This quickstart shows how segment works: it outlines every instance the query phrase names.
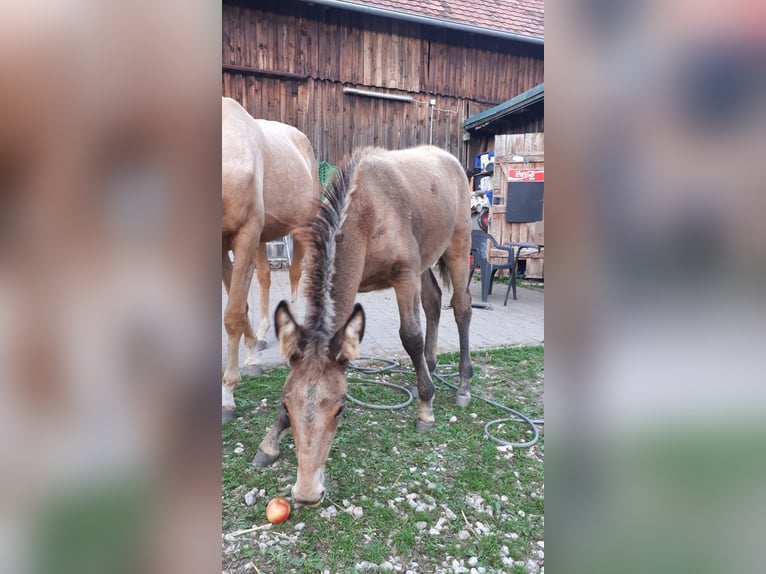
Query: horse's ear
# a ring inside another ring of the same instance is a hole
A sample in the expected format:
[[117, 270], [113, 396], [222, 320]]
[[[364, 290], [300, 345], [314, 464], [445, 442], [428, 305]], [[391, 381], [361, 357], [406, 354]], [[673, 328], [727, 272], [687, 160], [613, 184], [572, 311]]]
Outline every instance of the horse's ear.
[[275, 311], [274, 321], [276, 334], [279, 341], [281, 355], [289, 359], [298, 351], [299, 327], [290, 310], [287, 301], [281, 300]]
[[365, 314], [361, 305], [357, 303], [344, 327], [338, 331], [334, 337], [332, 348], [337, 349], [336, 358], [339, 361], [350, 361], [360, 357], [360, 344], [364, 335], [365, 325]]

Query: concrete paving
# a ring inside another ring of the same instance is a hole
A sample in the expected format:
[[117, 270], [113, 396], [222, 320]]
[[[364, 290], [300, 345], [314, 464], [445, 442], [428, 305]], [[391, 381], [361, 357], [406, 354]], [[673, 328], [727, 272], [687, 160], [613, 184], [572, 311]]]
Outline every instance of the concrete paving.
[[[507, 306], [503, 306], [506, 285], [497, 284], [489, 296], [487, 309], [474, 308], [470, 329], [470, 343], [471, 351], [510, 345], [539, 344], [544, 342], [544, 293], [540, 290], [517, 288], [517, 300], [510, 298]], [[392, 288], [382, 291], [358, 294], [357, 301], [362, 304], [366, 315], [366, 329], [361, 348], [363, 356], [407, 358], [398, 335], [399, 321], [395, 295]], [[459, 340], [452, 310], [443, 308], [439, 328], [438, 353], [459, 351]], [[273, 270], [269, 316], [273, 323], [273, 313], [279, 301], [290, 297], [289, 277], [287, 270]], [[270, 366], [286, 362], [280, 355], [272, 324], [267, 337], [267, 348], [258, 353], [262, 366]], [[250, 321], [257, 328], [259, 313], [259, 284], [254, 280], [249, 294]], [[474, 281], [470, 287], [474, 303], [481, 302], [480, 283]], [[301, 322], [305, 311], [305, 299], [299, 295], [296, 307]], [[227, 348], [227, 338], [222, 324], [222, 357], [225, 362]], [[240, 345], [240, 367], [244, 362], [246, 354], [243, 341]], [[443, 303], [448, 306], [451, 292], [443, 288]], [[425, 317], [421, 309], [421, 324], [425, 330]], [[226, 295], [222, 288], [222, 302], [225, 309]]]

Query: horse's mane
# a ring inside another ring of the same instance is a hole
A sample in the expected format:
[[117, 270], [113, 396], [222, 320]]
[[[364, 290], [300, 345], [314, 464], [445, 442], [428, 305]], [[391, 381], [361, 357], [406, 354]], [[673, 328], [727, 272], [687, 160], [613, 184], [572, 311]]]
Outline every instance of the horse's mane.
[[337, 237], [346, 218], [348, 208], [354, 189], [349, 185], [355, 169], [363, 153], [359, 151], [346, 160], [340, 170], [334, 170], [328, 184], [324, 190], [324, 199], [320, 204], [316, 218], [308, 231], [308, 243], [311, 254], [307, 268], [307, 281], [304, 293], [307, 299], [307, 308], [305, 324], [309, 348], [321, 351], [327, 348], [335, 330], [335, 308], [332, 296], [332, 290], [336, 269], [336, 251]]

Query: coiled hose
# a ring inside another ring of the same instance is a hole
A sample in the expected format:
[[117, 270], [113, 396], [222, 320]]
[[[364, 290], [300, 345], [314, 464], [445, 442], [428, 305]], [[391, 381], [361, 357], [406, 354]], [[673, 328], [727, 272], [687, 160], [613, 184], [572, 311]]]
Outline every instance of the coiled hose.
[[[501, 445], [522, 448], [531, 447], [539, 441], [539, 433], [537, 425], [544, 426], [544, 419], [531, 419], [520, 412], [480, 395], [472, 396], [515, 416], [495, 419], [486, 423], [483, 430], [484, 436]], [[397, 361], [390, 359], [367, 357], [361, 357], [349, 364], [350, 369], [364, 374], [395, 373], [414, 375], [414, 370], [402, 369]], [[346, 394], [347, 399], [362, 407], [381, 410], [392, 410], [407, 407], [413, 400], [413, 395], [409, 388], [404, 386], [368, 378], [354, 376], [355, 380], [362, 384], [384, 386], [405, 394], [408, 398], [403, 402], [391, 405], [381, 405], [362, 401], [353, 397], [350, 393]], [[512, 423], [521, 422], [527, 424], [532, 430], [533, 436], [529, 441], [521, 442], [506, 441], [491, 434], [490, 427], [505, 422]], [[457, 372], [438, 373], [440, 368], [446, 368], [446, 365], [438, 365], [432, 377], [452, 390], [458, 390], [457, 386], [446, 380], [446, 377], [457, 376]], [[368, 365], [362, 366], [360, 362], [374, 363], [375, 366]]]

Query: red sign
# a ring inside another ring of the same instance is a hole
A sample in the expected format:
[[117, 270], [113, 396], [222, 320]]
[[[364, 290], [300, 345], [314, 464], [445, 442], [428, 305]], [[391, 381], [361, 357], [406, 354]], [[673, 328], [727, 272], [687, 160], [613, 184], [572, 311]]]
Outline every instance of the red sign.
[[508, 182], [533, 181], [544, 181], [544, 169], [513, 169], [508, 172]]

